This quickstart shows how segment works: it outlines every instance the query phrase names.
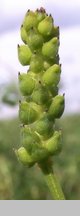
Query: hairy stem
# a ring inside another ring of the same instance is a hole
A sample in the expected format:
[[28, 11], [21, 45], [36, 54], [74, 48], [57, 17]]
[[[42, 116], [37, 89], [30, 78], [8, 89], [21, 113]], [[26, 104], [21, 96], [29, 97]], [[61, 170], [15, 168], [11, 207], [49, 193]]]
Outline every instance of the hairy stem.
[[61, 187], [58, 181], [58, 177], [54, 174], [52, 167], [46, 163], [46, 164], [43, 165], [45, 166], [41, 165], [40, 166], [42, 171], [44, 175], [46, 183], [47, 183], [49, 189], [52, 196], [52, 199], [55, 200], [65, 200], [65, 198]]

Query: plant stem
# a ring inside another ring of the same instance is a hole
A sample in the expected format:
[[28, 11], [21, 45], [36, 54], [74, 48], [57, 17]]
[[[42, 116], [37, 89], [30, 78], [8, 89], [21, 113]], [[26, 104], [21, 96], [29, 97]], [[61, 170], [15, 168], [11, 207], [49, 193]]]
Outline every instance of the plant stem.
[[47, 163], [43, 164], [45, 165], [41, 164], [40, 163], [40, 167], [44, 175], [45, 179], [46, 182], [51, 193], [53, 201], [54, 200], [65, 200], [65, 198], [61, 187], [58, 181], [58, 179], [56, 175], [55, 175], [53, 171], [52, 166], [51, 166]]

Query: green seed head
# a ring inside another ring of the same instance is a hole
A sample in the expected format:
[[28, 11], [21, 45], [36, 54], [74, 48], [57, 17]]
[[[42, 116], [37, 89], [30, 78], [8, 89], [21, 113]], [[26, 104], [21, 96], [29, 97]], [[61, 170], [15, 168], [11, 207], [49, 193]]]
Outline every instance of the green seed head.
[[60, 152], [61, 148], [61, 131], [55, 131], [55, 122], [57, 118], [60, 118], [63, 113], [64, 109], [65, 100], [64, 99], [64, 95], [62, 96], [58, 95], [58, 85], [60, 80], [61, 70], [61, 66], [59, 63], [59, 57], [58, 53], [59, 47], [59, 27], [55, 26], [52, 16], [47, 14], [46, 13], [45, 9], [41, 7], [41, 8], [33, 12], [33, 11], [28, 10], [24, 18], [23, 24], [20, 29], [21, 38], [25, 45], [18, 46], [18, 56], [20, 63], [24, 66], [28, 65], [28, 69], [27, 73], [19, 73], [19, 88], [21, 92], [22, 96], [22, 102], [19, 103], [19, 115], [20, 121], [23, 125], [21, 128], [21, 142], [22, 146], [16, 152], [18, 157], [23, 164], [30, 166], [34, 165], [36, 163], [42, 163], [48, 160], [52, 156]]

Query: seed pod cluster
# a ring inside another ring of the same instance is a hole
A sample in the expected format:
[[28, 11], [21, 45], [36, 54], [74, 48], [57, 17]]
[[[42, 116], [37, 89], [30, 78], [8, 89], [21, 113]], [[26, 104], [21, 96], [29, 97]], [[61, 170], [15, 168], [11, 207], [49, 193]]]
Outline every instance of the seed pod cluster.
[[42, 161], [47, 159], [51, 156], [57, 154], [61, 151], [61, 131], [55, 131], [55, 119], [60, 118], [63, 113], [64, 109], [64, 104], [65, 102], [64, 95], [58, 95], [58, 85], [60, 80], [61, 70], [61, 66], [59, 63], [59, 57], [58, 53], [59, 49], [59, 27], [54, 25], [54, 21], [51, 15], [46, 14], [45, 9], [41, 8], [35, 11], [35, 12], [28, 10], [25, 16], [22, 24], [20, 30], [22, 41], [25, 42], [21, 45], [18, 45], [18, 57], [21, 64], [25, 66], [29, 65], [29, 69], [24, 73], [19, 73], [19, 86], [23, 99], [19, 104], [19, 116], [21, 124], [22, 124], [21, 129], [21, 147], [15, 152], [22, 163], [28, 166], [31, 166]]

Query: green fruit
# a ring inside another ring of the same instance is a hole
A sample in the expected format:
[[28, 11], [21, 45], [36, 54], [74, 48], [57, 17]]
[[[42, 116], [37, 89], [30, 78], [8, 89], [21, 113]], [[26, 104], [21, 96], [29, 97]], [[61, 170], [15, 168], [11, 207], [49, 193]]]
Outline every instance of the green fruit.
[[27, 96], [31, 95], [35, 87], [35, 83], [36, 83], [35, 79], [33, 77], [32, 78], [30, 74], [28, 74], [22, 73], [24, 74], [20, 74], [19, 77], [19, 87], [22, 94], [22, 95]]
[[54, 97], [52, 101], [51, 105], [48, 112], [49, 118], [49, 119], [53, 120], [52, 119], [56, 118], [60, 118], [63, 113], [64, 109], [64, 96], [62, 96], [58, 95]]
[[30, 70], [34, 72], [35, 73], [40, 73], [43, 69], [43, 61], [42, 56], [36, 53], [36, 54], [33, 55], [30, 62]]
[[49, 36], [51, 34], [53, 25], [53, 20], [51, 16], [48, 17], [48, 16], [40, 22], [38, 26], [38, 29], [39, 33], [43, 35], [44, 36]]
[[38, 88], [33, 91], [32, 95], [32, 99], [35, 103], [40, 104], [38, 105], [45, 104], [47, 102], [50, 97], [49, 95], [49, 91], [43, 86], [42, 86]]
[[31, 51], [27, 45], [23, 45], [19, 46], [18, 44], [18, 57], [20, 62], [23, 66], [28, 65], [29, 65], [31, 58], [32, 54]]
[[34, 31], [34, 29], [31, 29], [29, 33], [28, 32], [28, 37], [27, 41], [28, 45], [32, 51], [38, 49], [42, 46], [43, 42], [43, 37], [41, 35]]
[[20, 161], [25, 165], [32, 165], [33, 163], [33, 161], [30, 155], [26, 150], [24, 147], [20, 147], [16, 152], [17, 155]]
[[19, 114], [20, 119], [23, 124], [28, 124], [32, 123], [38, 119], [41, 113], [41, 111], [42, 111], [40, 106], [36, 104], [31, 102], [29, 103], [28, 103], [24, 101], [25, 102], [20, 103], [20, 107]]
[[37, 23], [37, 21], [35, 13], [32, 11], [28, 11], [24, 19], [23, 23], [24, 27], [26, 30], [27, 31], [29, 31], [32, 27], [36, 27]]
[[27, 150], [30, 154], [35, 151], [35, 148], [39, 148], [41, 143], [41, 140], [39, 135], [38, 134], [38, 133], [34, 132], [29, 128], [27, 127], [23, 127], [21, 131], [22, 133], [22, 143], [23, 145]]
[[59, 83], [60, 79], [61, 68], [60, 65], [55, 64], [48, 69], [47, 70], [43, 75], [42, 79], [44, 84], [47, 86], [51, 86], [55, 85], [55, 86]]
[[43, 117], [37, 121], [35, 123], [35, 127], [34, 125], [35, 131], [36, 131], [41, 135], [45, 137], [49, 136], [52, 132], [53, 130], [53, 122], [49, 121], [47, 117], [45, 116]]
[[47, 141], [46, 141], [44, 145], [47, 150], [48, 150], [51, 155], [53, 155], [59, 153], [61, 151], [62, 147], [61, 133], [61, 131], [55, 131], [52, 137]]
[[33, 152], [31, 156], [34, 162], [38, 162], [43, 161], [48, 158], [49, 154], [47, 150], [47, 149], [42, 147], [42, 149], [40, 146], [40, 149], [35, 149], [35, 150], [34, 154]]
[[54, 37], [54, 38], [50, 40], [50, 41], [43, 44], [42, 51], [43, 56], [45, 56], [45, 57], [54, 59], [57, 54], [58, 54], [59, 42], [57, 37]]
[[27, 40], [28, 36], [26, 31], [23, 25], [21, 25], [20, 32], [22, 41], [26, 44], [27, 44]]

